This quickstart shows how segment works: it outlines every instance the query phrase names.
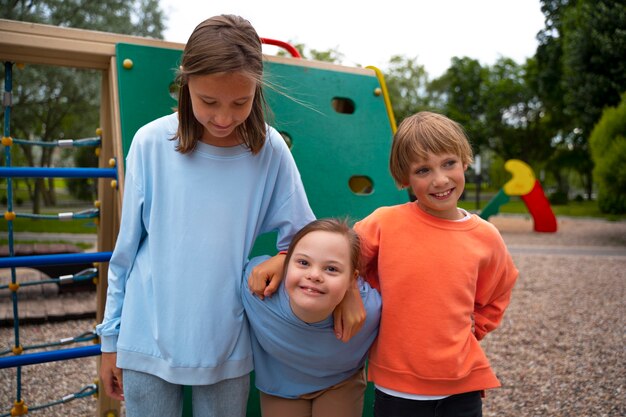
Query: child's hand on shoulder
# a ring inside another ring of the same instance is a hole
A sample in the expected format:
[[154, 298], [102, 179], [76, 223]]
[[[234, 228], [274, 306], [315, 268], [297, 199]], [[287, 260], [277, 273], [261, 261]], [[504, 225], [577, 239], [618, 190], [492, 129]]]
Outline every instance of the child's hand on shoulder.
[[269, 297], [276, 292], [282, 280], [285, 255], [283, 254], [278, 254], [253, 268], [248, 279], [248, 286], [251, 292], [256, 295], [261, 299]]

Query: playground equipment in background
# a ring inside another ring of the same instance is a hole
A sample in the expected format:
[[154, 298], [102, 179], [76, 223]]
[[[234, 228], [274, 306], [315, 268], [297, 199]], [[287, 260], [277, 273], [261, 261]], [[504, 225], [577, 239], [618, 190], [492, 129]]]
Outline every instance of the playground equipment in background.
[[[387, 162], [395, 123], [381, 72], [374, 68], [354, 68], [314, 61], [267, 56], [264, 63], [269, 88], [266, 96], [274, 117], [274, 124], [289, 145], [298, 166], [311, 206], [318, 217], [347, 216], [352, 220], [358, 220], [380, 206], [397, 204], [407, 201], [407, 195], [396, 188], [387, 171]], [[119, 228], [124, 182], [124, 161], [134, 134], [139, 127], [156, 118], [172, 112], [176, 105], [174, 77], [184, 45], [148, 39], [98, 32], [11, 21], [0, 19], [0, 58], [4, 61], [96, 69], [102, 71], [101, 136], [100, 168], [96, 171], [28, 171], [17, 168], [3, 169], [0, 174], [9, 180], [15, 176], [57, 176], [95, 174], [99, 178], [98, 251], [111, 251]], [[97, 345], [58, 351], [43, 358], [36, 354], [1, 359], [0, 366], [20, 366], [56, 360], [99, 354]], [[119, 403], [99, 394], [97, 416], [119, 415]], [[99, 268], [97, 322], [102, 319], [106, 290], [106, 268]], [[258, 238], [252, 255], [275, 252], [275, 235], [269, 234]], [[34, 259], [6, 260], [0, 266], [13, 268], [24, 262], [71, 261], [67, 259], [38, 258]], [[259, 416], [258, 393], [253, 388], [249, 401], [248, 416]], [[28, 409], [19, 392], [15, 415], [22, 415]], [[371, 384], [366, 393], [366, 401], [370, 404], [373, 391]], [[114, 188], [102, 180], [115, 177]], [[372, 415], [371, 407], [365, 406], [363, 416]], [[117, 162], [114, 169], [106, 167], [110, 159]], [[14, 289], [20, 284], [14, 280]], [[111, 252], [101, 252], [109, 257]], [[10, 103], [7, 107], [10, 116]]]
[[536, 178], [531, 167], [523, 161], [515, 159], [507, 160], [504, 166], [507, 171], [511, 172], [512, 177], [487, 204], [480, 214], [480, 217], [486, 220], [491, 216], [497, 214], [500, 207], [510, 201], [510, 196], [520, 196], [532, 216], [534, 223], [534, 230], [537, 232], [557, 232], [557, 222], [549, 202], [546, 198], [540, 183]]

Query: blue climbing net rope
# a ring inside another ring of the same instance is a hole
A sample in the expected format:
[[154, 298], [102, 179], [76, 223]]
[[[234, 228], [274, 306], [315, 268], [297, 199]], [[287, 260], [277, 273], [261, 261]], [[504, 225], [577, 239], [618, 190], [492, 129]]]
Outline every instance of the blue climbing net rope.
[[14, 403], [9, 412], [0, 415], [0, 417], [19, 416], [38, 410], [97, 394], [98, 389], [96, 384], [88, 384], [76, 392], [63, 396], [61, 399], [40, 405], [28, 406], [22, 396], [22, 366], [33, 364], [98, 355], [101, 347], [95, 344], [68, 349], [50, 350], [24, 355], [25, 351], [51, 348], [86, 342], [98, 342], [96, 334], [93, 330], [55, 341], [22, 346], [20, 340], [18, 292], [21, 287], [52, 284], [56, 285], [90, 280], [96, 282], [98, 274], [97, 268], [87, 268], [75, 274], [53, 277], [49, 279], [29, 282], [18, 282], [16, 267], [22, 267], [93, 262], [107, 262], [110, 258], [110, 252], [29, 256], [16, 256], [14, 240], [14, 219], [19, 218], [34, 218], [48, 220], [67, 220], [93, 218], [98, 219], [100, 214], [98, 207], [74, 213], [43, 214], [15, 213], [13, 209], [13, 178], [19, 177], [42, 178], [62, 177], [69, 178], [113, 178], [112, 185], [116, 185], [117, 173], [114, 162], [110, 163], [111, 168], [54, 168], [12, 167], [11, 148], [14, 144], [25, 146], [59, 147], [63, 148], [89, 146], [99, 148], [101, 144], [101, 132], [97, 132], [97, 137], [78, 139], [66, 139], [46, 142], [42, 141], [18, 139], [10, 137], [10, 125], [12, 104], [12, 73], [13, 63], [5, 62], [5, 85], [3, 98], [4, 118], [4, 130], [2, 141], [5, 153], [5, 166], [0, 168], [0, 178], [7, 178], [7, 210], [3, 215], [7, 222], [8, 240], [8, 257], [0, 258], [0, 268], [10, 268], [11, 274], [10, 284], [0, 285], [0, 290], [9, 290], [12, 303], [14, 336], [13, 346], [9, 348], [0, 347], [0, 369], [12, 367], [16, 367], [16, 394]]

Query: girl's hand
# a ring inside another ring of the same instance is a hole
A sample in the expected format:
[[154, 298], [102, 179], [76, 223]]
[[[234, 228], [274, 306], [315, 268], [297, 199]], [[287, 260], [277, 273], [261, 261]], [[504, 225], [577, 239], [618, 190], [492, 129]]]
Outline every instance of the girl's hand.
[[248, 279], [248, 286], [251, 292], [255, 294], [261, 299], [271, 296], [278, 288], [283, 276], [283, 270], [284, 266], [285, 254], [278, 254], [273, 257], [254, 267]]
[[124, 401], [123, 387], [122, 370], [116, 366], [116, 352], [108, 352], [110, 353], [103, 352], [101, 356], [100, 375], [101, 382], [107, 395], [113, 399], [120, 401]]
[[366, 314], [361, 296], [355, 280], [354, 284], [346, 293], [342, 301], [338, 304], [333, 313], [335, 334], [337, 338], [344, 342], [348, 342], [354, 335], [358, 333], [365, 322]]

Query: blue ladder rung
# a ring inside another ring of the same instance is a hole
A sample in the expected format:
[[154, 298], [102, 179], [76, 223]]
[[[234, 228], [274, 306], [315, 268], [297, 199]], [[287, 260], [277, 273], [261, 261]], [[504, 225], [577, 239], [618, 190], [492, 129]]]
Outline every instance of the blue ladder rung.
[[40, 255], [18, 256], [0, 258], [0, 268], [19, 267], [26, 267], [48, 265], [72, 264], [98, 262], [108, 262], [113, 252], [90, 252], [88, 253], [62, 254]]
[[0, 167], [0, 177], [13, 178], [17, 177], [18, 178], [117, 178], [117, 170], [114, 168], [54, 168], [22, 167]]

